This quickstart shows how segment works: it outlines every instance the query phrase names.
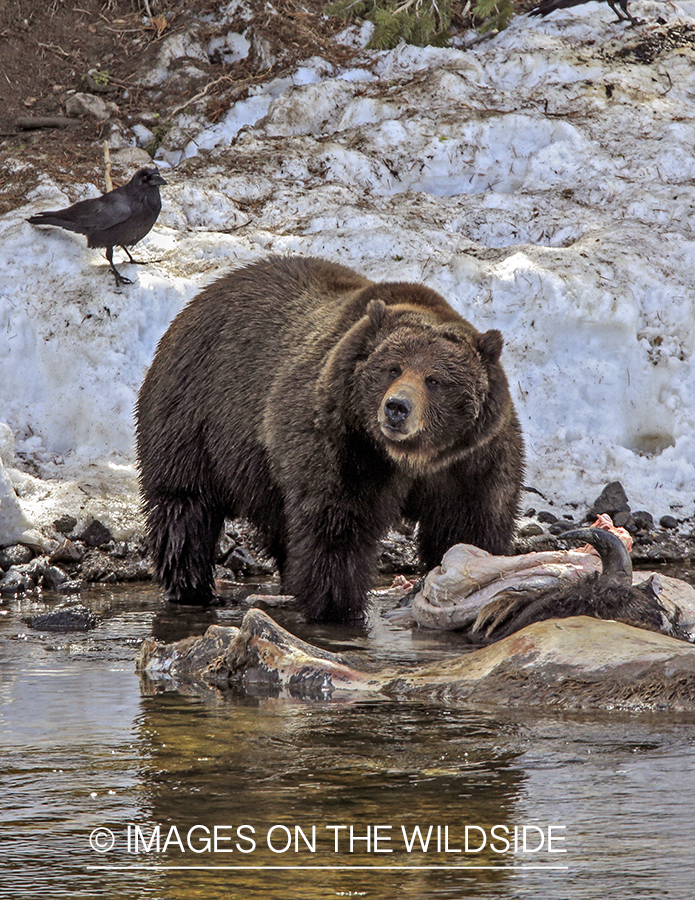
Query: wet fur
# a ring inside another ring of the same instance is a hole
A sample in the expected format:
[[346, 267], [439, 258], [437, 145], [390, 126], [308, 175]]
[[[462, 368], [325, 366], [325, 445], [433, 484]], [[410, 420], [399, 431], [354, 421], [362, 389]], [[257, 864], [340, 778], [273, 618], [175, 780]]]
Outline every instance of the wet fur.
[[577, 584], [550, 590], [541, 594], [525, 594], [505, 602], [501, 601], [494, 610], [490, 604], [481, 613], [472, 630], [484, 634], [486, 641], [495, 641], [514, 633], [534, 622], [555, 618], [565, 618], [582, 615], [602, 619], [610, 619], [654, 631], [661, 631], [664, 620], [657, 598], [646, 585], [628, 586], [604, 580], [601, 575], [595, 573]]
[[[496, 641], [518, 631], [532, 623], [552, 618], [565, 618], [582, 615], [602, 619], [609, 619], [653, 631], [663, 631], [668, 618], [666, 612], [660, 603], [651, 578], [641, 584], [633, 585], [631, 561], [618, 536], [592, 527], [562, 535], [561, 540], [572, 539], [592, 543], [598, 551], [602, 562], [602, 572], [593, 574], [577, 582], [539, 592], [521, 592], [505, 595], [485, 606], [479, 614], [471, 630], [472, 635], [484, 637], [486, 642]], [[679, 638], [684, 636], [675, 628], [670, 632]]]

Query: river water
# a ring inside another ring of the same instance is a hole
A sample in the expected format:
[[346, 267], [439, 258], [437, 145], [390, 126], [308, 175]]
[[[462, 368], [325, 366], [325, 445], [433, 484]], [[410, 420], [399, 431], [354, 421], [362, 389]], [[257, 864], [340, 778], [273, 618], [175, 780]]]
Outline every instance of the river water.
[[[204, 631], [210, 620], [236, 625], [245, 610], [235, 606], [190, 617], [167, 612], [153, 588], [85, 591], [81, 600], [101, 616], [101, 624], [89, 634], [55, 635], [31, 631], [22, 619], [47, 609], [41, 601], [5, 601], [0, 608], [0, 897], [225, 900], [229, 898], [442, 898], [540, 898], [634, 900], [641, 898], [692, 898], [695, 842], [695, 716], [669, 713], [629, 714], [603, 711], [591, 714], [463, 708], [438, 703], [296, 701], [263, 696], [202, 696], [156, 691], [137, 677], [133, 662], [142, 639], [154, 635], [169, 640]], [[378, 604], [368, 632], [300, 627], [291, 617], [277, 618], [301, 636], [334, 651], [352, 650], [372, 661], [408, 663], [451, 653], [458, 638], [414, 631], [383, 621]]]

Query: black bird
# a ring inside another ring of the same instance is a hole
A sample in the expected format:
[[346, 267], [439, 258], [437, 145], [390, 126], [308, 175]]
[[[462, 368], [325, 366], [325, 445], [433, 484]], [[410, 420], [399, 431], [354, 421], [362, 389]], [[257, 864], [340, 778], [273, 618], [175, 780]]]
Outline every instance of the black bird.
[[[590, 0], [541, 0], [540, 4], [528, 12], [528, 15], [533, 16], [545, 17], [554, 11], [560, 9], [568, 8], [580, 5]], [[630, 21], [633, 26], [642, 24], [641, 20], [635, 18], [627, 11], [628, 0], [605, 0], [617, 16], [617, 21]], [[622, 15], [618, 8], [622, 9]]]
[[122, 246], [132, 263], [136, 263], [127, 248], [137, 243], [147, 235], [158, 218], [161, 208], [160, 186], [167, 184], [155, 166], [138, 170], [128, 183], [97, 198], [80, 201], [65, 209], [42, 212], [27, 219], [31, 224], [56, 226], [86, 235], [89, 248], [106, 248], [106, 256], [116, 280], [116, 285], [131, 284], [131, 280], [121, 275], [116, 269], [113, 262], [113, 246]]

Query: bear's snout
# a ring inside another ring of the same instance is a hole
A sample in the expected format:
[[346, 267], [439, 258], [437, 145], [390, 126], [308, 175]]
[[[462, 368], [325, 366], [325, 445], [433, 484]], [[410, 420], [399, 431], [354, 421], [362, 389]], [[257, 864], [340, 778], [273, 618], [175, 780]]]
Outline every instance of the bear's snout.
[[384, 412], [389, 424], [394, 426], [398, 425], [406, 419], [412, 410], [412, 403], [406, 398], [389, 398], [384, 404]]
[[392, 384], [382, 401], [379, 412], [379, 425], [383, 434], [391, 440], [402, 441], [415, 435], [422, 429], [422, 417], [425, 401], [423, 386], [418, 378], [410, 378], [402, 377]]

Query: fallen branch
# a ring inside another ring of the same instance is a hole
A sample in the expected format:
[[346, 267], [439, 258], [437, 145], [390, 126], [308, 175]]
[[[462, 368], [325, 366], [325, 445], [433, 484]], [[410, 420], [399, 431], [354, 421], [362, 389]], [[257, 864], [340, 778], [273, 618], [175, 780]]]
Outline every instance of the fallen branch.
[[79, 124], [80, 119], [61, 116], [54, 116], [52, 117], [21, 117], [16, 120], [16, 126], [21, 130], [27, 130], [47, 128], [64, 128]]

